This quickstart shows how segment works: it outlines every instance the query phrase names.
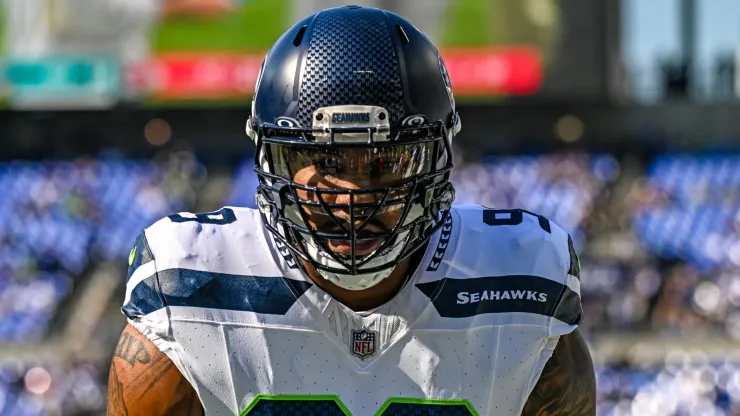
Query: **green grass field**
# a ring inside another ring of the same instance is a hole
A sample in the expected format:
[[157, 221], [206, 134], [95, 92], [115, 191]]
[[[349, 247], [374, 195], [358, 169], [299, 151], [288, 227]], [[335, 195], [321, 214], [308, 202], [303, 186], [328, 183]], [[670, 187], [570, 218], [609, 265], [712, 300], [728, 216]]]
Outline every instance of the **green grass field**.
[[[268, 48], [291, 23], [290, 0], [255, 0], [243, 6], [239, 12], [217, 21], [209, 22], [190, 20], [171, 20], [160, 25], [153, 43], [156, 51], [189, 50], [207, 51], [240, 50], [263, 50]], [[442, 40], [443, 46], [479, 46], [499, 43], [502, 39], [501, 32], [494, 28], [501, 25], [491, 25], [491, 16], [501, 16], [495, 12], [501, 0], [455, 0], [450, 7], [449, 18]]]
[[456, 0], [450, 7], [448, 14], [450, 17], [449, 21], [443, 33], [442, 41], [442, 45], [447, 46], [478, 46], [496, 43], [496, 37], [490, 19], [494, 1], [478, 0]]
[[190, 50], [199, 51], [233, 51], [266, 50], [290, 25], [289, 0], [254, 0], [241, 7], [238, 12], [214, 21], [206, 21], [191, 19], [171, 19], [160, 24], [153, 41], [155, 51], [186, 51]]
[[[254, 0], [241, 7], [239, 12], [217, 21], [207, 22], [192, 20], [171, 20], [160, 25], [153, 43], [156, 51], [189, 50], [207, 51], [240, 50], [266, 50], [291, 23], [290, 0]], [[449, 18], [441, 43], [445, 46], [476, 46], [500, 43], [503, 37], [501, 31], [494, 28], [503, 26], [505, 20], [501, 14], [495, 12], [500, 6], [499, 2], [507, 0], [456, 0], [450, 5]], [[491, 24], [491, 18], [499, 15], [500, 25]]]
[[[252, 0], [241, 7], [237, 13], [212, 21], [178, 18], [161, 22], [158, 26], [153, 41], [153, 48], [157, 51], [243, 51], [266, 50], [292, 22], [291, 0]], [[441, 42], [443, 46], [474, 46], [498, 43], [501, 39], [500, 31], [493, 29], [503, 24], [504, 19], [497, 25], [491, 24], [491, 18], [501, 14], [494, 12], [502, 0], [456, 0], [451, 4], [445, 29]], [[0, 46], [4, 32], [4, 18], [0, 7]]]

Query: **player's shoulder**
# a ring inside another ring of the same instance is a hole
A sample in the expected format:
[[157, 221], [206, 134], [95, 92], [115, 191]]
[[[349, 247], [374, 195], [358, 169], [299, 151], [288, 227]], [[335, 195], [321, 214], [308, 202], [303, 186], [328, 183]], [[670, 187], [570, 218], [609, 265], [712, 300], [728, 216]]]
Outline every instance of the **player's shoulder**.
[[507, 322], [521, 322], [520, 317], [512, 318], [508, 312], [528, 312], [531, 324], [554, 325], [550, 317], [557, 319], [552, 333], [566, 333], [576, 327], [581, 318], [579, 267], [572, 241], [566, 232], [543, 216], [520, 209], [494, 209], [478, 206], [454, 206], [437, 240], [432, 259], [416, 285], [432, 302], [442, 317], [466, 318], [490, 313], [499, 324]]
[[147, 245], [139, 249], [148, 248], [157, 261], [159, 269], [170, 263], [175, 263], [185, 258], [196, 258], [207, 259], [223, 252], [226, 247], [236, 245], [251, 244], [259, 244], [264, 238], [260, 217], [258, 211], [248, 208], [224, 207], [213, 212], [201, 213], [182, 212], [166, 216], [145, 229], [137, 240], [137, 245]]
[[199, 280], [206, 280], [215, 273], [246, 274], [250, 270], [244, 270], [244, 263], [260, 264], [264, 263], [253, 259], [266, 258], [261, 253], [266, 246], [258, 212], [247, 208], [225, 207], [208, 213], [194, 213], [182, 212], [164, 217], [141, 232], [136, 239], [129, 255], [129, 267], [126, 285], [138, 284], [141, 279], [158, 273], [161, 281], [166, 276], [175, 274], [180, 275], [185, 272], [203, 274]]
[[554, 222], [539, 214], [522, 209], [503, 209], [489, 208], [477, 205], [454, 206], [452, 216], [454, 240], [455, 257], [467, 264], [475, 264], [474, 276], [532, 274], [564, 281], [569, 274], [576, 278], [580, 278], [579, 261], [570, 235]]
[[518, 240], [528, 236], [527, 242], [543, 244], [550, 244], [567, 243], [568, 234], [554, 222], [538, 213], [519, 208], [509, 209], [490, 208], [479, 205], [464, 205], [462, 206], [454, 206], [452, 210], [460, 222], [461, 229], [465, 238], [470, 239], [480, 238], [484, 239], [513, 239]]
[[144, 230], [148, 236], [161, 235], [166, 238], [182, 238], [186, 240], [194, 235], [206, 233], [214, 234], [227, 232], [231, 233], [240, 229], [253, 230], [260, 221], [259, 212], [253, 209], [227, 206], [212, 212], [201, 213], [181, 212], [169, 215], [160, 219]]
[[[217, 211], [201, 214], [179, 213], [165, 217], [143, 231], [139, 236], [129, 256], [129, 267], [124, 312], [129, 317], [143, 316], [169, 305], [208, 308], [228, 308], [235, 310], [272, 311], [282, 306], [263, 296], [264, 292], [282, 294], [285, 299], [289, 299], [291, 293], [277, 276], [282, 275], [257, 211], [245, 208], [226, 207]], [[307, 285], [299, 281], [296, 287], [305, 291]]]

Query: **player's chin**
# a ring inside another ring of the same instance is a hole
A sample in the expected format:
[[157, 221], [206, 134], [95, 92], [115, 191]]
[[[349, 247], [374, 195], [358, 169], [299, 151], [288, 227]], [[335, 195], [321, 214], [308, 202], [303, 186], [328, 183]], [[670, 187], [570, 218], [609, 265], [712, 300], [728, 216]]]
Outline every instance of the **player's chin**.
[[[355, 255], [359, 257], [365, 256], [371, 254], [381, 246], [383, 241], [382, 239], [374, 239], [372, 240], [368, 240], [358, 241], [355, 246]], [[345, 256], [351, 256], [352, 252], [351, 244], [349, 242], [341, 240], [330, 240], [328, 244], [329, 249], [334, 253]]]

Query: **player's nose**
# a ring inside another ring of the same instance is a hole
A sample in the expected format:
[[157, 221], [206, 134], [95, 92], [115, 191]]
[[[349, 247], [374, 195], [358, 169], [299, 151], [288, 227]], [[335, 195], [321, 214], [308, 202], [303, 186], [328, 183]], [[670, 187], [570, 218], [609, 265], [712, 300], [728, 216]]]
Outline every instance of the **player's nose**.
[[[357, 207], [360, 204], [374, 203], [380, 201], [380, 196], [373, 193], [362, 192], [356, 193], [342, 192], [344, 193], [337, 194], [334, 202], [345, 207], [333, 209], [333, 214], [339, 219], [348, 223], [351, 222], [352, 215], [349, 208], [351, 200], [356, 207], [354, 211], [355, 227], [358, 227], [368, 215], [375, 211], [372, 207]], [[346, 189], [360, 189], [360, 187], [354, 184], [349, 184], [350, 186], [343, 187]]]
[[[337, 204], [349, 205], [353, 199], [355, 205], [356, 204], [369, 203], [378, 201], [378, 195], [371, 192], [370, 193], [366, 192], [343, 192], [336, 195], [335, 202]], [[338, 189], [353, 190], [358, 190], [366, 186], [366, 184], [355, 181], [337, 179], [333, 185]]]
[[369, 193], [364, 192], [362, 193], [354, 193], [352, 194], [348, 193], [344, 193], [338, 194], [335, 201], [337, 204], [341, 204], [349, 206], [352, 200], [354, 201], [354, 204], [361, 204], [368, 203], [377, 202], [376, 195]]

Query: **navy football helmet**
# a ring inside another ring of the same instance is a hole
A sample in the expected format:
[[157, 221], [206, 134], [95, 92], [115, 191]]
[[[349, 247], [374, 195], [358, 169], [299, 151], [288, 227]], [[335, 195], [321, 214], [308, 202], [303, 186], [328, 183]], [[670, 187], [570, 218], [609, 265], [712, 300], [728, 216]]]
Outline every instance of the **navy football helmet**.
[[266, 226], [280, 245], [289, 248], [294, 255], [315, 267], [321, 276], [345, 289], [360, 290], [373, 286], [390, 274], [394, 267], [425, 244], [447, 218], [455, 194], [449, 179], [452, 162], [451, 142], [461, 127], [446, 67], [436, 47], [408, 21], [390, 12], [372, 8], [348, 6], [325, 10], [305, 18], [287, 31], [268, 52], [262, 65], [246, 130], [256, 145], [255, 168], [259, 181], [256, 199]]

